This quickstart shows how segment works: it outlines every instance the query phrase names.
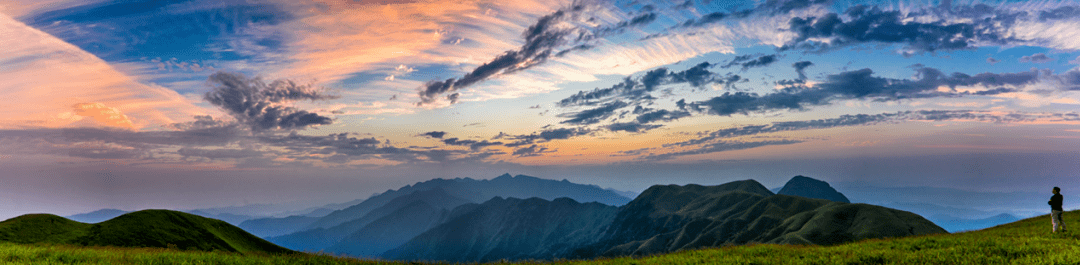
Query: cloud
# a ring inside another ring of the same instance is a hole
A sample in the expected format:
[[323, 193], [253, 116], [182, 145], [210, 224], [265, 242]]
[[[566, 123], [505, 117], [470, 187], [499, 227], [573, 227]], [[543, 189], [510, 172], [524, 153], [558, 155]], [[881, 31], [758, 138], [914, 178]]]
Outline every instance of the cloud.
[[213, 85], [213, 89], [204, 95], [204, 99], [208, 102], [223, 109], [239, 121], [251, 127], [252, 131], [258, 131], [282, 129], [301, 129], [314, 125], [326, 125], [332, 123], [332, 119], [318, 114], [282, 105], [282, 104], [300, 100], [323, 100], [337, 97], [327, 95], [308, 86], [299, 85], [287, 80], [277, 80], [268, 84], [257, 78], [249, 78], [241, 74], [220, 72], [210, 76], [208, 81]]
[[1078, 56], [1078, 57], [1072, 60], [1068, 61], [1071, 64], [1080, 64], [1080, 56]]
[[[0, 55], [0, 98], [17, 99], [7, 102], [0, 112], [0, 128], [54, 128], [74, 126], [89, 126], [75, 111], [96, 117], [88, 120], [105, 121], [95, 125], [118, 126], [132, 128], [154, 128], [196, 115], [203, 115], [206, 110], [192, 104], [189, 100], [172, 90], [160, 86], [143, 84], [116, 69], [100, 58], [49, 34], [28, 26], [0, 13], [0, 32], [4, 32], [4, 37], [0, 39], [0, 46], [5, 48]], [[111, 119], [112, 114], [106, 114], [101, 111], [122, 113], [130, 123], [124, 122], [124, 118]], [[106, 107], [99, 108], [81, 109], [86, 106], [96, 106], [100, 104]], [[75, 125], [82, 120], [82, 125]]]
[[628, 106], [628, 103], [621, 101], [614, 101], [592, 109], [582, 110], [584, 111], [562, 114], [558, 116], [571, 118], [560, 122], [566, 124], [586, 125], [598, 123], [607, 118], [612, 116], [617, 109]]
[[769, 55], [764, 55], [760, 56], [748, 55], [737, 56], [730, 62], [720, 67], [723, 68], [728, 68], [732, 66], [738, 65], [742, 66], [742, 70], [744, 71], [750, 68], [757, 67], [762, 67], [767, 66], [775, 62], [780, 55], [776, 54], [771, 54]]
[[805, 69], [813, 65], [813, 63], [809, 61], [798, 61], [800, 62], [793, 63], [792, 66], [796, 71], [799, 77], [799, 80], [805, 80], [808, 78], [807, 77], [805, 73]]
[[642, 132], [657, 128], [662, 127], [662, 125], [654, 124], [645, 124], [638, 122], [628, 122], [626, 123], [613, 123], [602, 127], [614, 132], [621, 131], [629, 132], [633, 133]]
[[118, 127], [133, 129], [134, 125], [127, 116], [117, 109], [112, 107], [108, 107], [101, 103], [80, 103], [73, 106], [73, 110], [76, 115], [92, 118], [94, 120], [99, 124], [107, 126]]
[[487, 140], [478, 141], [474, 140], [460, 140], [457, 138], [449, 138], [442, 141], [448, 145], [466, 146], [473, 150], [479, 150], [485, 147], [492, 146], [497, 146], [504, 144], [501, 142], [491, 142]]
[[704, 154], [721, 152], [748, 149], [773, 145], [787, 145], [801, 143], [804, 141], [796, 140], [770, 140], [766, 141], [758, 141], [754, 142], [744, 141], [723, 141], [712, 143], [690, 150], [658, 154], [651, 154], [642, 158], [645, 160], [659, 161], [668, 160], [682, 156]]
[[833, 100], [850, 99], [872, 99], [876, 101], [890, 101], [902, 99], [961, 96], [970, 93], [959, 93], [941, 92], [937, 89], [942, 86], [953, 88], [960, 86], [983, 86], [990, 87], [1011, 86], [1016, 87], [1037, 82], [1040, 76], [1040, 71], [996, 74], [992, 73], [982, 73], [973, 76], [961, 73], [946, 74], [936, 69], [915, 65], [916, 80], [874, 77], [871, 69], [866, 68], [827, 76], [826, 80], [811, 87], [797, 84], [784, 88], [777, 92], [763, 95], [745, 92], [725, 93], [707, 100], [686, 104], [691, 109], [717, 115], [726, 116], [774, 110], [800, 110], [807, 106], [830, 104]]
[[992, 65], [997, 63], [1001, 61], [989, 56], [986, 60], [986, 62], [991, 64]]
[[976, 42], [1004, 44], [1009, 40], [1000, 31], [1000, 17], [991, 16], [984, 22], [980, 20], [976, 23], [965, 23], [942, 20], [927, 22], [912, 19], [906, 14], [899, 11], [885, 11], [876, 6], [871, 7], [860, 5], [849, 8], [845, 13], [846, 21], [838, 13], [829, 13], [820, 17], [792, 18], [789, 23], [790, 30], [798, 35], [780, 49], [823, 50], [869, 42], [892, 43], [904, 44], [906, 54], [947, 50], [952, 50], [972, 48]]
[[695, 87], [703, 87], [708, 84], [717, 83], [732, 89], [735, 83], [742, 82], [746, 80], [740, 76], [731, 74], [721, 76], [707, 69], [714, 65], [707, 62], [703, 62], [685, 70], [674, 72], [662, 67], [648, 71], [641, 78], [635, 79], [628, 76], [621, 82], [607, 88], [597, 88], [591, 91], [581, 91], [558, 102], [559, 107], [585, 106], [618, 100], [626, 100], [635, 103], [656, 99], [650, 93], [655, 91], [660, 85], [667, 85], [687, 83]]
[[447, 133], [443, 131], [432, 131], [430, 132], [429, 132], [421, 134], [421, 135], [440, 139]]
[[1028, 56], [1022, 56], [1019, 60], [1019, 62], [1024, 63], [1045, 63], [1054, 61], [1054, 59], [1048, 57], [1046, 54], [1042, 53], [1038, 53]]
[[636, 117], [636, 121], [640, 123], [650, 123], [656, 121], [669, 121], [676, 120], [682, 118], [692, 116], [688, 111], [672, 111], [661, 109], [655, 111], [647, 112], [643, 113]]
[[548, 148], [540, 146], [534, 144], [528, 147], [520, 148], [513, 151], [512, 155], [520, 157], [531, 157], [540, 156], [545, 153], [551, 153], [556, 151], [554, 150], [548, 150]]
[[507, 147], [515, 147], [527, 145], [530, 145], [537, 142], [547, 142], [553, 140], [564, 139], [568, 139], [575, 136], [585, 135], [591, 133], [590, 130], [578, 128], [559, 128], [555, 129], [547, 129], [527, 135], [508, 135], [501, 133], [493, 139], [504, 139], [512, 142], [503, 144]]

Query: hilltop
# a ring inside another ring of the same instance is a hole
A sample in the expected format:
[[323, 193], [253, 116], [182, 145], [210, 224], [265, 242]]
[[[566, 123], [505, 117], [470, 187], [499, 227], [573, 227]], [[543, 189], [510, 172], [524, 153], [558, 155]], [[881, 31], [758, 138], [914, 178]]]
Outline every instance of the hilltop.
[[185, 250], [239, 252], [242, 253], [289, 253], [294, 252], [278, 246], [250, 234], [223, 221], [171, 210], [143, 210], [124, 214], [96, 224], [87, 224], [48, 214], [34, 214], [24, 215], [0, 222], [0, 241], [24, 244], [35, 243], [95, 246], [169, 248]]

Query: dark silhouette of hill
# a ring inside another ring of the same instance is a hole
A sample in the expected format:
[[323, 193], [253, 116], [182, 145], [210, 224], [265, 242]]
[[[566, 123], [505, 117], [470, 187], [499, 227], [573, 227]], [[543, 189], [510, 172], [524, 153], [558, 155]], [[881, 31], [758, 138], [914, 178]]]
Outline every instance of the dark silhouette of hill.
[[646, 190], [636, 199], [623, 207], [598, 242], [575, 253], [575, 257], [645, 255], [689, 249], [736, 244], [759, 243], [806, 244], [831, 245], [863, 239], [941, 233], [946, 231], [920, 216], [907, 212], [866, 204], [854, 204], [784, 195], [775, 195], [753, 179], [708, 187], [696, 185], [676, 186], [654, 186]]
[[288, 253], [293, 252], [263, 240], [223, 221], [171, 210], [144, 210], [125, 214], [96, 224], [87, 224], [73, 221], [54, 215], [39, 214], [16, 217], [0, 223], [0, 240], [21, 243], [37, 243], [68, 244], [88, 246], [148, 247], [190, 250], [239, 252], [248, 253]]
[[536, 198], [524, 199], [496, 197], [482, 204], [467, 204], [454, 209], [447, 221], [417, 236], [403, 245], [383, 254], [386, 258], [404, 260], [425, 260], [459, 262], [485, 262], [506, 259], [512, 260], [531, 259], [551, 259], [565, 256], [576, 248], [594, 242], [616, 213], [616, 207], [593, 202], [589, 203], [580, 203], [568, 198], [558, 198], [552, 201]]
[[827, 182], [799, 175], [789, 180], [776, 194], [805, 197], [810, 198], [822, 199], [839, 202], [850, 203], [849, 199], [841, 193], [832, 188]]
[[[398, 211], [417, 202], [422, 202], [436, 210], [429, 213], [437, 214], [439, 210], [448, 210], [469, 202], [465, 200], [451, 195], [441, 188], [437, 187], [429, 190], [419, 190], [408, 195], [397, 197], [381, 206], [370, 211], [362, 217], [328, 228], [317, 228], [275, 237], [269, 237], [268, 240], [287, 248], [306, 251], [325, 251], [347, 237], [365, 228], [370, 223], [390, 215], [401, 214], [415, 214], [415, 212], [404, 212]], [[413, 231], [417, 228], [407, 227], [403, 224], [393, 226], [393, 230], [383, 232], [390, 233]], [[409, 238], [424, 231], [421, 230], [410, 235]], [[403, 218], [398, 216], [393, 216], [389, 218]]]
[[108, 220], [129, 212], [130, 211], [126, 211], [117, 209], [102, 209], [91, 212], [66, 216], [64, 217], [74, 221], [86, 223], [96, 223]]

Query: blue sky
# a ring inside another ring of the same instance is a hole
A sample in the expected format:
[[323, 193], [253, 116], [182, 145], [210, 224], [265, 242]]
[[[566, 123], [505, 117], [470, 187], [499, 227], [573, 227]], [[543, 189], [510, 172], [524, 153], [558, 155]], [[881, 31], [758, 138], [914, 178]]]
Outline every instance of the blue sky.
[[1080, 133], [1080, 30], [1077, 2], [794, 1], [451, 1], [8, 1], [0, 1], [0, 47], [0, 96], [13, 99], [0, 118], [0, 164], [6, 169], [0, 194], [3, 216], [29, 212], [84, 212], [99, 208], [194, 208], [258, 203], [324, 203], [346, 201], [418, 181], [442, 177], [492, 178], [506, 171], [639, 192], [652, 184], [716, 184], [753, 177], [773, 188], [798, 173], [828, 181], [884, 186], [926, 186], [1002, 192], [1040, 191], [1055, 185], [1072, 190]]

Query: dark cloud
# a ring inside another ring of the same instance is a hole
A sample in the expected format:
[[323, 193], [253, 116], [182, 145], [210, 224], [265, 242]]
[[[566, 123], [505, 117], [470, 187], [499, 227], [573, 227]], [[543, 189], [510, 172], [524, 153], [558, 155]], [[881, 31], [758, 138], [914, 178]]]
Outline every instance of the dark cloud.
[[607, 88], [597, 88], [591, 91], [583, 91], [563, 99], [558, 102], [559, 107], [588, 106], [619, 100], [626, 100], [634, 104], [649, 101], [656, 99], [650, 93], [656, 91], [659, 86], [666, 85], [688, 83], [695, 87], [701, 88], [709, 84], [721, 84], [728, 88], [733, 88], [735, 83], [747, 81], [746, 79], [729, 73], [725, 76], [721, 76], [709, 70], [714, 65], [707, 62], [704, 62], [682, 71], [674, 72], [663, 67], [651, 70], [640, 78], [627, 77], [621, 82]]
[[642, 123], [650, 123], [656, 121], [669, 121], [691, 116], [691, 114], [687, 111], [672, 111], [661, 109], [656, 111], [646, 112], [641, 114], [636, 118], [637, 122]]
[[514, 147], [529, 145], [538, 142], [545, 142], [560, 139], [568, 139], [575, 136], [585, 135], [592, 132], [590, 130], [578, 128], [559, 128], [555, 129], [547, 129], [539, 132], [526, 135], [510, 135], [501, 133], [493, 139], [502, 139], [514, 142], [506, 143], [503, 146]]
[[799, 140], [774, 140], [750, 142], [748, 141], [724, 141], [707, 144], [703, 146], [691, 150], [658, 154], [653, 154], [643, 157], [643, 159], [657, 161], [669, 160], [681, 156], [703, 154], [714, 153], [728, 151], [741, 150], [773, 145], [788, 145], [804, 142]]
[[578, 112], [563, 114], [559, 116], [571, 118], [560, 122], [565, 124], [586, 125], [598, 123], [614, 114], [617, 109], [628, 106], [628, 103], [621, 101], [614, 101], [592, 109], [589, 109]]
[[1019, 60], [1019, 62], [1026, 63], [1045, 63], [1054, 61], [1054, 59], [1048, 57], [1046, 54], [1042, 53], [1038, 53], [1028, 56], [1022, 56]]
[[254, 157], [259, 157], [263, 155], [263, 152], [262, 152], [248, 148], [240, 149], [230, 149], [226, 148], [218, 149], [184, 147], [177, 150], [177, 154], [183, 157], [202, 157], [214, 160], [227, 159], [236, 159]]
[[213, 85], [212, 90], [203, 96], [206, 101], [221, 108], [254, 131], [262, 131], [280, 129], [301, 129], [314, 125], [324, 125], [332, 123], [332, 119], [318, 114], [281, 105], [285, 103], [301, 100], [318, 100], [331, 99], [336, 97], [324, 94], [308, 86], [297, 85], [291, 81], [279, 80], [267, 84], [258, 78], [249, 78], [241, 74], [235, 73], [218, 72], [210, 76], [208, 81]]
[[625, 123], [613, 123], [602, 127], [614, 132], [621, 131], [631, 132], [633, 133], [642, 132], [657, 128], [662, 127], [662, 125], [654, 124], [644, 124], [637, 122], [629, 122]]
[[968, 93], [942, 92], [937, 91], [939, 86], [947, 86], [953, 88], [957, 86], [973, 86], [978, 85], [991, 87], [1010, 86], [1019, 86], [1036, 82], [1041, 74], [1037, 71], [999, 74], [991, 73], [984, 73], [973, 76], [961, 73], [946, 74], [936, 69], [915, 65], [916, 76], [915, 80], [885, 78], [873, 76], [873, 71], [869, 69], [842, 72], [838, 74], [827, 76], [826, 80], [812, 87], [797, 85], [784, 88], [777, 92], [764, 95], [744, 92], [727, 93], [701, 102], [686, 103], [687, 107], [694, 110], [722, 116], [774, 110], [798, 110], [808, 106], [830, 104], [833, 100], [852, 99], [872, 99], [876, 101], [888, 101], [904, 99], [959, 96], [968, 95]]
[[762, 67], [767, 66], [777, 61], [779, 54], [773, 54], [769, 55], [765, 55], [759, 56], [750, 55], [736, 56], [732, 61], [720, 67], [722, 68], [728, 68], [737, 65], [741, 66], [744, 71], [750, 68], [757, 67]]
[[692, 27], [700, 27], [720, 22], [726, 19], [739, 19], [748, 17], [753, 14], [758, 13], [774, 14], [785, 13], [795, 10], [803, 9], [815, 5], [827, 4], [832, 1], [826, 0], [768, 0], [752, 9], [730, 12], [713, 12], [697, 18], [687, 20], [677, 26], [685, 28]]
[[520, 148], [516, 150], [511, 154], [520, 157], [529, 157], [540, 156], [545, 153], [550, 153], [555, 151], [553, 150], [549, 151], [548, 148], [540, 146], [534, 144], [528, 147]]
[[[849, 8], [844, 14], [849, 18], [846, 22], [837, 13], [830, 13], [821, 17], [793, 18], [789, 21], [790, 29], [798, 35], [779, 50], [798, 49], [821, 51], [833, 48], [871, 42], [904, 44], [907, 54], [945, 50], [970, 49], [977, 42], [1004, 44], [1012, 40], [1003, 33], [1003, 24], [1012, 23], [1016, 16], [1007, 16], [973, 12], [961, 8], [953, 14], [970, 13], [974, 16], [971, 23], [956, 23], [943, 20], [928, 22], [910, 18], [919, 13], [907, 14], [897, 11], [884, 11], [877, 7], [869, 7], [861, 5]], [[810, 40], [819, 38], [830, 39], [826, 43]]]
[[457, 138], [449, 138], [442, 141], [448, 145], [466, 146], [473, 150], [479, 150], [485, 147], [492, 146], [497, 146], [504, 144], [501, 142], [492, 142], [485, 140], [480, 141], [472, 140], [461, 140]]
[[1000, 61], [994, 58], [990, 57], [989, 56], [986, 60], [986, 62], [992, 64], [992, 65], [997, 63], [1000, 62]]
[[[518, 49], [507, 51], [492, 60], [477, 67], [460, 78], [451, 78], [441, 81], [435, 81], [429, 82], [419, 89], [418, 94], [421, 100], [418, 105], [428, 104], [437, 101], [440, 95], [447, 94], [446, 99], [452, 103], [456, 102], [461, 95], [454, 92], [487, 79], [498, 74], [510, 74], [536, 66], [544, 63], [553, 56], [560, 57], [570, 52], [591, 49], [595, 47], [587, 42], [603, 36], [622, 32], [626, 28], [643, 26], [656, 20], [657, 15], [651, 12], [639, 15], [609, 27], [602, 27], [591, 30], [580, 27], [567, 27], [562, 25], [570, 24], [580, 18], [589, 7], [585, 3], [577, 2], [570, 6], [539, 18], [536, 23], [528, 27], [523, 33], [525, 44]], [[567, 45], [575, 46], [561, 51], [556, 50]]]
[[799, 80], [806, 80], [807, 78], [805, 73], [805, 69], [813, 65], [813, 63], [809, 61], [802, 61], [794, 63], [793, 63], [792, 67], [795, 68], [796, 71], [799, 77]]
[[1072, 6], [1064, 6], [1052, 10], [1046, 11], [1040, 11], [1038, 17], [1039, 21], [1055, 20], [1073, 18], [1075, 18], [1080, 11], [1080, 7]]
[[1072, 113], [1016, 113], [1002, 114], [964, 110], [921, 110], [919, 111], [903, 111], [892, 113], [843, 115], [836, 118], [777, 122], [761, 125], [750, 125], [719, 129], [702, 135], [697, 138], [681, 142], [664, 144], [663, 148], [680, 147], [691, 147], [725, 139], [758, 135], [762, 134], [794, 131], [870, 125], [918, 120], [925, 121], [939, 121], [964, 120], [999, 123], [1028, 122], [1040, 119], [1047, 119], [1053, 121], [1073, 121], [1080, 120], [1080, 114]]
[[430, 132], [429, 132], [421, 134], [422, 136], [426, 136], [434, 138], [438, 138], [440, 139], [447, 133], [443, 131], [432, 131]]

